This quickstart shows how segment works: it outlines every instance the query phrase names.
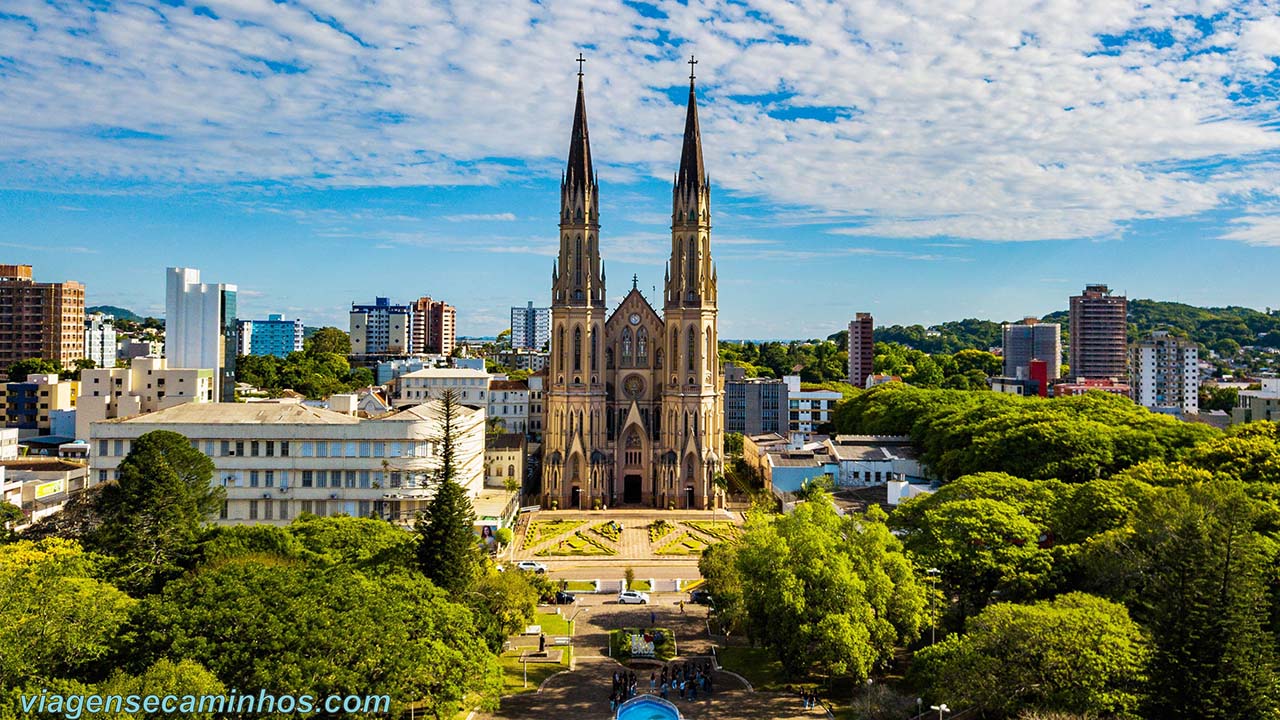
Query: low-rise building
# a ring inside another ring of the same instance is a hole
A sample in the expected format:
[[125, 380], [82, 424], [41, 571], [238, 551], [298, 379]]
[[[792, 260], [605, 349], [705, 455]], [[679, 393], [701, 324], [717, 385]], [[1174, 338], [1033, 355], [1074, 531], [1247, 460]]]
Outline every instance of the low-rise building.
[[1030, 397], [1040, 395], [1041, 382], [1029, 378], [1013, 377], [990, 377], [988, 381], [990, 388], [993, 392]]
[[799, 432], [811, 436], [819, 431], [820, 426], [830, 423], [835, 406], [843, 397], [842, 393], [830, 390], [802, 390], [800, 376], [785, 376], [784, 380], [786, 385], [788, 416], [788, 427], [791, 432]]
[[515, 348], [498, 353], [497, 358], [497, 363], [513, 370], [526, 370], [532, 372], [537, 372], [549, 367], [549, 353], [525, 348]]
[[0, 404], [7, 427], [21, 429], [23, 435], [50, 434], [55, 418], [62, 418], [57, 411], [75, 411], [80, 390], [80, 382], [60, 379], [56, 373], [46, 374], [31, 374], [23, 382], [11, 382], [0, 386]]
[[81, 394], [78, 404], [74, 432], [77, 438], [88, 439], [91, 423], [111, 418], [124, 417], [153, 412], [189, 402], [206, 403], [214, 402], [215, 370], [209, 369], [169, 368], [164, 358], [144, 357], [132, 359], [129, 368], [89, 369], [81, 372]]
[[[136, 439], [154, 430], [169, 430], [186, 436], [216, 466], [213, 481], [226, 489], [227, 499], [217, 521], [226, 524], [286, 524], [300, 514], [372, 516], [407, 524], [426, 508], [436, 486], [433, 480], [440, 467], [442, 412], [440, 402], [430, 401], [373, 420], [296, 403], [190, 403], [139, 416], [98, 421], [90, 426], [90, 477], [94, 483], [115, 478], [121, 462]], [[484, 484], [484, 411], [462, 407], [454, 422], [455, 478], [472, 498], [479, 498]]]
[[394, 402], [397, 407], [419, 404], [428, 400], [441, 398], [446, 391], [453, 390], [459, 402], [474, 407], [487, 408], [491, 377], [486, 371], [467, 368], [424, 368], [403, 375], [397, 380]]
[[530, 441], [536, 443], [541, 443], [543, 438], [544, 406], [544, 390], [547, 371], [544, 369], [535, 373], [527, 379], [529, 390], [528, 430], [527, 435]]
[[426, 368], [435, 367], [445, 367], [449, 365], [449, 360], [447, 356], [439, 355], [416, 355], [404, 358], [398, 358], [379, 362], [374, 370], [375, 374], [375, 383], [379, 385], [386, 385], [405, 374]]
[[287, 320], [280, 314], [270, 314], [266, 320], [242, 320], [238, 322], [238, 351], [240, 355], [273, 356], [283, 358], [293, 352], [301, 352], [304, 346], [304, 327], [301, 319]]
[[1055, 384], [1053, 388], [1054, 397], [1066, 397], [1082, 395], [1092, 390], [1129, 397], [1131, 393], [1131, 387], [1126, 383], [1121, 382], [1116, 378], [1091, 378], [1077, 377], [1074, 381]]
[[529, 410], [529, 387], [527, 382], [511, 380], [491, 380], [489, 388], [488, 403], [488, 422], [501, 422], [501, 433], [517, 433], [523, 436], [528, 432]]
[[1256, 390], [1240, 390], [1237, 406], [1232, 410], [1231, 417], [1232, 424], [1257, 421], [1266, 421], [1273, 422], [1280, 421], [1280, 378], [1263, 378], [1260, 380], [1261, 388]]
[[877, 435], [838, 435], [825, 442], [829, 455], [836, 460], [838, 471], [834, 478], [836, 486], [843, 487], [880, 485], [890, 481], [927, 482], [926, 473], [919, 461], [919, 453], [912, 444], [909, 436]]
[[[128, 361], [138, 357], [164, 357], [164, 340], [153, 340], [137, 338], [124, 338], [117, 344], [117, 359]], [[102, 367], [109, 367], [115, 364], [111, 363]]]
[[523, 487], [525, 477], [526, 457], [526, 444], [524, 435], [517, 433], [505, 433], [490, 437], [485, 450], [485, 482], [488, 487], [504, 488], [509, 479], [514, 480], [518, 489]]
[[19, 455], [19, 430], [16, 428], [0, 428], [0, 461], [17, 459]]
[[68, 499], [85, 490], [89, 481], [88, 465], [52, 457], [0, 460], [0, 499], [22, 509], [25, 518], [16, 526], [19, 528], [38, 521], [61, 510]]
[[746, 378], [742, 368], [727, 362], [725, 368], [724, 401], [725, 431], [747, 435], [757, 435], [765, 433], [786, 433], [789, 429], [789, 405], [788, 386], [785, 380], [773, 378]]

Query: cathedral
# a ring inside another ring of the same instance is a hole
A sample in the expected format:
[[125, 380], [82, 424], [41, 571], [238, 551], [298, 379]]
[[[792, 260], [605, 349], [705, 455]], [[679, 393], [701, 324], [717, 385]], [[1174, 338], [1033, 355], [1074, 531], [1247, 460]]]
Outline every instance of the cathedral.
[[580, 68], [567, 168], [562, 179], [559, 228], [560, 250], [552, 275], [550, 366], [545, 386], [542, 500], [544, 507], [594, 509], [598, 507], [639, 506], [678, 509], [705, 509], [723, 506], [723, 384], [718, 357], [717, 278], [711, 255], [710, 190], [704, 168], [692, 71], [679, 169], [674, 179], [670, 250], [660, 314], [640, 292], [634, 277], [630, 291], [611, 312], [606, 305], [605, 271], [600, 253], [598, 184], [592, 165], [582, 73]]

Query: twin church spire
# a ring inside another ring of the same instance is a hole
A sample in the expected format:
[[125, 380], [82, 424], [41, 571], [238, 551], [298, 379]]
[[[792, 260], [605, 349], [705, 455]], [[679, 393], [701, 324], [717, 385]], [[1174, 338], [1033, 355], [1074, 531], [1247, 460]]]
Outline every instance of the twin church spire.
[[[599, 212], [597, 178], [592, 164], [582, 67], [585, 60], [580, 53], [576, 102], [567, 166], [562, 178], [560, 220], [560, 252], [553, 275], [553, 302], [571, 305], [603, 305], [605, 301], [605, 276], [598, 246]], [[673, 241], [664, 287], [666, 306], [715, 303], [715, 271], [710, 259], [710, 190], [704, 168], [698, 117], [694, 67], [698, 61], [691, 57], [689, 93], [680, 164], [674, 179], [672, 219]]]

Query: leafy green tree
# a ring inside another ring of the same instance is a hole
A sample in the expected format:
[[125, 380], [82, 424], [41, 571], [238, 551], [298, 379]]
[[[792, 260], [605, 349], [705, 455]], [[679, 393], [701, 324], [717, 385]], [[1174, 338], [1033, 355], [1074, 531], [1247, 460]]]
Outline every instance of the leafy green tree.
[[418, 563], [424, 574], [439, 586], [453, 592], [461, 592], [469, 588], [480, 574], [481, 564], [480, 546], [474, 530], [475, 520], [474, 511], [465, 490], [456, 479], [456, 425], [460, 408], [456, 394], [447, 390], [440, 399], [441, 407], [442, 435], [440, 439], [440, 467], [436, 475], [436, 489], [425, 515], [418, 520], [416, 528], [419, 535]]
[[[136, 676], [118, 670], [108, 679], [94, 688], [95, 692], [105, 696], [118, 695], [125, 697], [135, 695], [140, 697], [173, 695], [181, 698], [185, 696], [222, 695], [227, 693], [227, 688], [207, 669], [198, 663], [188, 660], [174, 661], [163, 657]], [[132, 715], [122, 715], [117, 717], [141, 720], [157, 720], [173, 717], [172, 713], [142, 711]], [[197, 706], [192, 709], [184, 709], [180, 706], [181, 717], [191, 720], [214, 720], [216, 716], [213, 712], [200, 713]]]
[[336, 354], [344, 357], [350, 355], [351, 347], [349, 335], [345, 332], [335, 327], [322, 327], [304, 342], [304, 353], [311, 356], [326, 354]]
[[483, 575], [475, 584], [468, 603], [473, 609], [478, 629], [491, 651], [499, 651], [507, 637], [520, 632], [533, 618], [540, 595], [540, 591], [531, 580], [532, 574], [515, 570], [503, 572], [492, 570]]
[[714, 601], [714, 615], [723, 632], [738, 633], [747, 626], [747, 620], [742, 577], [737, 564], [740, 544], [737, 540], [713, 544], [707, 547], [699, 559], [698, 566], [701, 576], [706, 579], [705, 589], [710, 593]]
[[139, 592], [151, 592], [166, 579], [176, 574], [194, 557], [204, 520], [221, 506], [225, 493], [223, 489], [212, 485], [213, 464], [206, 456], [193, 448], [184, 436], [170, 431], [154, 431], [137, 438], [120, 464], [118, 481], [105, 487], [98, 498], [101, 524], [89, 533], [87, 539], [91, 547], [111, 556], [114, 576], [123, 588]]
[[26, 380], [30, 374], [61, 373], [65, 370], [56, 361], [39, 358], [33, 358], [13, 362], [8, 369], [8, 377], [10, 382], [21, 382]]
[[136, 611], [126, 638], [135, 648], [128, 659], [136, 671], [163, 658], [183, 658], [206, 666], [229, 688], [270, 688], [272, 693], [355, 694], [389, 694], [395, 715], [408, 703], [420, 701], [417, 712], [429, 717], [452, 718], [464, 696], [492, 697], [495, 686], [494, 660], [477, 632], [472, 613], [416, 573], [394, 572], [371, 577], [351, 567], [239, 558], [205, 566], [167, 584], [161, 593], [147, 598]]
[[8, 502], [0, 501], [0, 543], [11, 541], [16, 538], [16, 533], [12, 528], [26, 518], [21, 508], [20, 508]]
[[304, 516], [294, 521], [288, 528], [289, 533], [298, 540], [310, 559], [333, 565], [347, 565], [369, 572], [386, 572], [411, 569], [416, 566], [417, 537], [412, 533], [379, 519], [365, 518]]
[[[861, 679], [891, 658], [894, 646], [915, 638], [926, 619], [924, 593], [901, 546], [883, 525], [883, 514], [869, 513], [862, 517], [840, 518], [827, 494], [818, 492], [785, 517], [752, 515], [734, 561], [742, 587], [769, 587], [771, 592], [742, 594], [748, 635], [770, 649], [788, 675], [797, 676], [809, 670]], [[703, 565], [713, 573], [712, 588], [720, 588], [732, 581], [716, 575], [719, 564], [715, 555]]]
[[47, 539], [36, 542], [25, 540], [0, 546], [0, 687], [7, 688], [65, 677], [89, 679], [103, 670], [111, 655], [113, 644], [135, 601], [108, 583], [98, 579], [102, 559], [85, 552], [76, 542], [59, 539]]
[[1031, 605], [993, 604], [969, 620], [964, 633], [952, 635], [936, 645], [922, 649], [915, 655], [912, 671], [919, 681], [929, 686], [933, 698], [1006, 717], [1027, 709], [1052, 710], [1105, 716], [1134, 718], [1140, 700], [1147, 650], [1142, 631], [1122, 605], [1082, 593], [1072, 593]]

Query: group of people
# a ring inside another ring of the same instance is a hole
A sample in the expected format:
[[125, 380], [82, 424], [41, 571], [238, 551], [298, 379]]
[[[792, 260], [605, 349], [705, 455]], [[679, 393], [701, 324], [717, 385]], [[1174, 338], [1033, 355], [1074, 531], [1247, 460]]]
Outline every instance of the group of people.
[[637, 678], [634, 671], [626, 672], [620, 672], [614, 671], [612, 678], [612, 689], [610, 697], [610, 711], [614, 712], [620, 704], [635, 696], [637, 691]]
[[[712, 666], [710, 661], [695, 662], [687, 660], [663, 666], [660, 673], [655, 671], [650, 674], [649, 692], [657, 694], [664, 699], [670, 699], [671, 694], [678, 694], [679, 699], [696, 701], [701, 693], [709, 701], [713, 691]], [[625, 701], [637, 695], [637, 678], [634, 671], [613, 672], [610, 700], [610, 711], [614, 712]]]
[[675, 663], [662, 668], [660, 676], [656, 672], [651, 674], [650, 683], [651, 691], [655, 690], [665, 700], [673, 693], [678, 693], [680, 699], [697, 700], [700, 691], [710, 700], [713, 688], [711, 661], [696, 662], [687, 660], [682, 663]]
[[819, 707], [820, 701], [817, 693], [806, 689], [801, 689], [799, 692], [805, 709], [809, 709]]

